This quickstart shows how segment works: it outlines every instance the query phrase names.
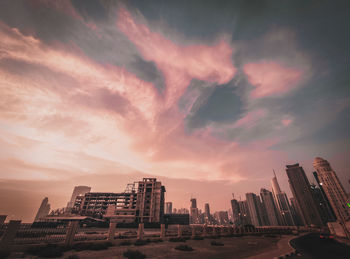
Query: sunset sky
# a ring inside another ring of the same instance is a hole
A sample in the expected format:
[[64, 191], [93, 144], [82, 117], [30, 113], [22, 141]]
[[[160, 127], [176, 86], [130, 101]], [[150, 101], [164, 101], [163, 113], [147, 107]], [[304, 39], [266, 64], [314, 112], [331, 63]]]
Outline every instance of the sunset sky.
[[127, 184], [147, 176], [159, 178], [166, 187], [166, 201], [173, 201], [173, 208], [188, 207], [190, 197], [197, 197], [199, 208], [203, 209], [203, 204], [209, 201], [212, 211], [229, 209], [232, 192], [238, 198], [248, 192], [260, 192], [260, 187], [269, 188], [274, 168], [282, 188], [291, 197], [284, 165], [300, 162], [311, 180], [313, 158], [319, 156], [328, 159], [349, 193], [350, 141], [350, 42], [349, 1], [120, 1], [50, 1], [46, 0], [18, 1], [3, 0], [0, 6], [0, 214], [7, 214], [12, 218], [32, 221], [42, 199], [47, 196], [52, 208], [65, 207], [75, 185], [90, 185], [93, 191], [122, 192]]

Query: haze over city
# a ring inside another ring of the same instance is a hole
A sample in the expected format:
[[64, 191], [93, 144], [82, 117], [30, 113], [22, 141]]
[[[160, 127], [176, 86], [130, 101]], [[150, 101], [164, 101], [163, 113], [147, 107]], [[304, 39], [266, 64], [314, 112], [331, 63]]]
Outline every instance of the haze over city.
[[291, 195], [285, 168], [287, 164], [300, 163], [312, 183], [313, 159], [318, 156], [328, 159], [349, 194], [349, 144], [350, 108], [348, 67], [350, 39], [348, 33], [348, 4], [340, 1], [337, 7], [330, 2], [274, 1], [210, 1], [59, 1], [42, 1], [0, 1], [0, 131], [1, 135], [0, 168], [0, 212], [14, 219], [32, 222], [42, 199], [48, 197], [53, 208], [65, 207], [75, 185], [90, 185], [93, 192], [122, 192], [128, 183], [147, 177], [156, 177], [166, 186], [165, 201], [172, 201], [175, 208], [189, 207], [191, 197], [197, 198], [198, 207], [204, 210], [204, 203], [210, 203], [212, 211], [229, 209], [233, 192], [236, 199], [248, 192], [259, 193], [261, 187], [271, 189], [270, 181], [275, 170], [282, 190]]

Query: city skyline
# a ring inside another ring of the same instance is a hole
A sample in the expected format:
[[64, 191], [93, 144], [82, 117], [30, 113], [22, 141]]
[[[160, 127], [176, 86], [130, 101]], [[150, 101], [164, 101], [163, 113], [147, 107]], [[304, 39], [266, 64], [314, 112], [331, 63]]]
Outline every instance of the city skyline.
[[74, 186], [90, 186], [94, 192], [117, 192], [133, 179], [155, 177], [167, 186], [166, 201], [173, 201], [173, 208], [187, 208], [191, 195], [197, 199], [197, 208], [204, 208], [204, 203], [209, 203], [212, 212], [230, 209], [231, 192], [235, 193], [237, 201], [247, 193], [259, 194], [261, 187], [271, 191], [270, 182], [274, 168], [281, 188], [291, 198], [285, 166], [298, 163], [303, 167], [310, 183], [317, 181], [312, 177], [314, 157], [323, 157], [330, 162], [345, 190], [349, 194], [349, 146], [350, 107], [349, 76], [346, 72], [349, 53], [350, 38], [344, 33], [348, 14], [342, 2], [303, 3], [296, 1], [260, 1], [248, 4], [244, 1], [222, 1], [218, 3], [191, 1], [175, 1], [166, 5], [158, 1], [95, 1], [89, 4], [84, 1], [66, 0], [60, 1], [1, 1], [0, 6], [0, 131], [1, 135], [0, 170], [0, 211], [12, 217], [30, 221], [44, 197], [48, 197], [52, 208], [66, 207]]

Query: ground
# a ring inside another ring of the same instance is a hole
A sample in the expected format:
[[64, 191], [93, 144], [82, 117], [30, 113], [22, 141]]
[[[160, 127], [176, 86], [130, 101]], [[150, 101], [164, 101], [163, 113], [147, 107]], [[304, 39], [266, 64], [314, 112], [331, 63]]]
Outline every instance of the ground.
[[[149, 258], [161, 259], [166, 258], [170, 259], [175, 258], [184, 259], [188, 258], [192, 259], [201, 258], [199, 259], [214, 258], [218, 258], [223, 259], [228, 258], [232, 259], [237, 258], [243, 258], [255, 255], [256, 254], [263, 253], [270, 250], [277, 249], [276, 243], [278, 242], [279, 238], [272, 237], [262, 238], [264, 237], [246, 236], [241, 237], [231, 237], [216, 239], [192, 240], [187, 240], [186, 243], [180, 242], [170, 242], [166, 241], [161, 243], [150, 243], [144, 246], [117, 246], [111, 247], [107, 250], [99, 251], [83, 251], [79, 252], [71, 251], [65, 253], [64, 257], [74, 254], [79, 256], [79, 258], [93, 259], [98, 258], [124, 258], [123, 254], [127, 249], [139, 250]], [[175, 247], [181, 244], [185, 244], [192, 247], [195, 251], [188, 252], [175, 250]], [[211, 246], [212, 241], [222, 242], [225, 246]]]

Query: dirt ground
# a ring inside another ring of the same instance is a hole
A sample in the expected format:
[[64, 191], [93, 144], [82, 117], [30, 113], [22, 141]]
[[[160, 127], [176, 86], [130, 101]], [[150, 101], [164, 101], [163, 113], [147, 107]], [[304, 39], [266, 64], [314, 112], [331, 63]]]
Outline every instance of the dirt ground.
[[[136, 246], [132, 245], [128, 246], [118, 246], [118, 242], [107, 250], [97, 251], [83, 251], [79, 252], [73, 251], [66, 252], [62, 258], [65, 258], [71, 255], [76, 255], [80, 258], [88, 259], [103, 258], [126, 258], [122, 255], [127, 249], [138, 250], [147, 256], [145, 258], [165, 259], [163, 258], [172, 259], [184, 259], [188, 258], [193, 259], [205, 259], [209, 258], [222, 259], [228, 258], [232, 259], [237, 258], [244, 258], [278, 248], [276, 244], [280, 238], [248, 236], [244, 236], [242, 237], [223, 237], [219, 239], [189, 240], [185, 242], [172, 242], [166, 241], [159, 243], [152, 243], [142, 246]], [[182, 244], [186, 244], [194, 249], [194, 251], [181, 251], [175, 250], [175, 247]], [[212, 246], [210, 241], [216, 241], [224, 244], [224, 246]]]

